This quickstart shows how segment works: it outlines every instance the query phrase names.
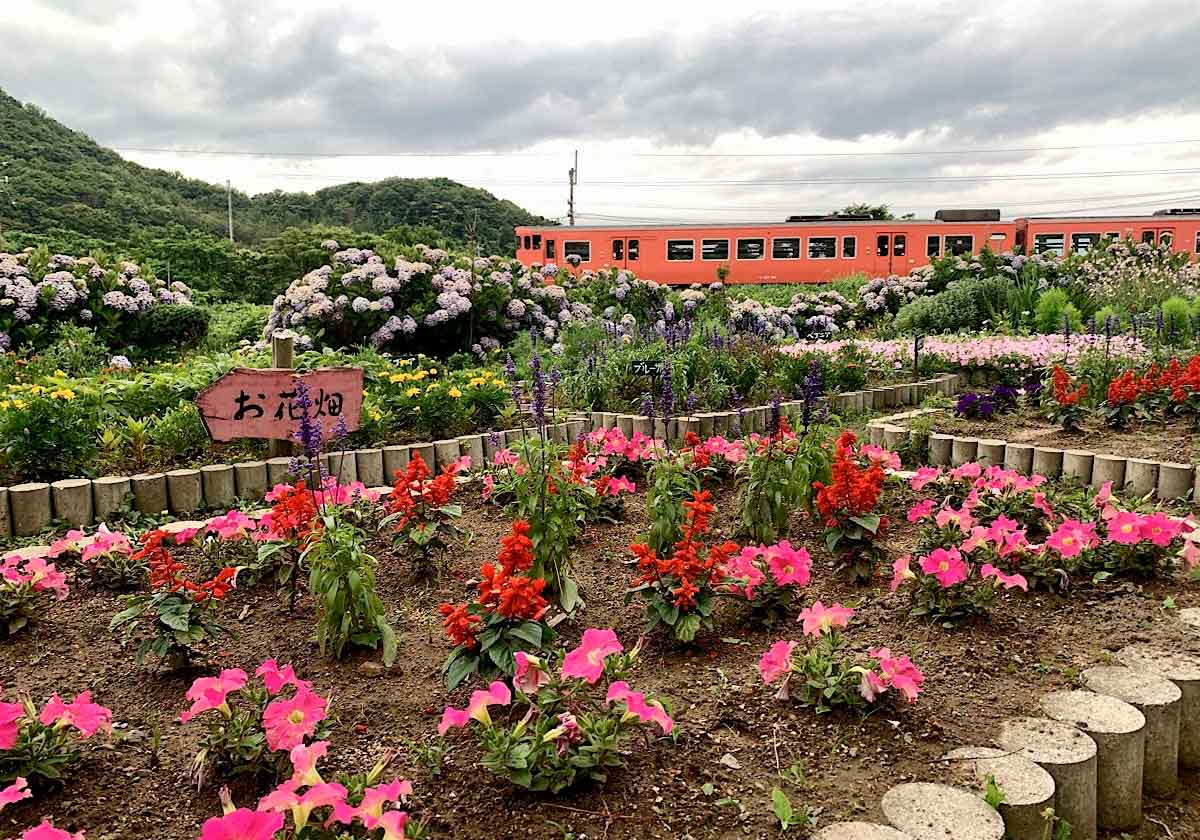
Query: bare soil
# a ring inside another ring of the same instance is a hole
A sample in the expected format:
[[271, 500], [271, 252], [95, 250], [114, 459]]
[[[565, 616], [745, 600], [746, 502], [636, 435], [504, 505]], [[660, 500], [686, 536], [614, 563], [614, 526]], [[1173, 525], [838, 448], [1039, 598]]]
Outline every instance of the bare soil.
[[[844, 713], [817, 716], [809, 709], [776, 701], [757, 676], [756, 660], [774, 639], [801, 637], [794, 622], [768, 631], [747, 628], [745, 608], [729, 600], [718, 610], [718, 629], [687, 649], [662, 636], [652, 637], [631, 680], [635, 688], [670, 699], [678, 725], [678, 740], [650, 737], [634, 745], [625, 768], [613, 773], [604, 789], [586, 786], [559, 797], [528, 795], [477, 767], [474, 747], [454, 736], [442, 774], [435, 777], [416, 763], [404, 743], [429, 741], [445, 703], [461, 705], [471, 685], [449, 695], [439, 677], [448, 648], [435, 607], [440, 601], [465, 599], [481, 560], [492, 558], [506, 523], [499, 511], [468, 503], [466, 522], [473, 537], [450, 555], [440, 581], [415, 580], [412, 563], [378, 543], [380, 591], [400, 634], [400, 656], [390, 671], [365, 652], [339, 662], [321, 658], [310, 640], [314, 606], [305, 598], [291, 614], [267, 586], [236, 591], [221, 605], [223, 615], [237, 632], [198, 673], [161, 675], [138, 665], [106, 627], [118, 604], [114, 596], [79, 589], [52, 607], [27, 631], [0, 643], [0, 681], [8, 695], [30, 692], [37, 699], [89, 689], [114, 711], [119, 737], [110, 747], [97, 738], [65, 785], [9, 808], [0, 817], [0, 836], [8, 837], [46, 817], [95, 839], [193, 840], [203, 819], [220, 812], [215, 790], [191, 790], [186, 779], [197, 724], [177, 723], [191, 679], [221, 667], [253, 669], [267, 656], [294, 663], [300, 675], [332, 695], [336, 720], [328, 768], [367, 770], [388, 750], [400, 750], [392, 769], [415, 782], [414, 812], [429, 820], [436, 838], [765, 838], [778, 836], [769, 798], [773, 785], [786, 790], [796, 808], [812, 807], [820, 825], [846, 818], [882, 821], [878, 802], [889, 786], [908, 781], [948, 781], [956, 774], [940, 757], [955, 746], [990, 743], [1002, 718], [1037, 713], [1040, 694], [1074, 685], [1077, 674], [1130, 642], [1143, 641], [1200, 654], [1200, 636], [1189, 636], [1162, 604], [1170, 594], [1179, 608], [1200, 605], [1200, 591], [1174, 580], [1079, 589], [1068, 598], [1042, 593], [1000, 597], [990, 619], [952, 632], [909, 617], [906, 597], [890, 594], [884, 582], [856, 588], [833, 576], [815, 523], [797, 517], [791, 535], [815, 555], [814, 579], [803, 600], [842, 601], [859, 611], [846, 635], [860, 651], [881, 644], [910, 654], [928, 678], [917, 705], [882, 709], [865, 719]], [[560, 625], [561, 644], [573, 646], [586, 626], [613, 627], [629, 648], [642, 630], [641, 606], [621, 599], [630, 573], [625, 546], [648, 525], [641, 493], [628, 500], [623, 522], [589, 527], [573, 557], [587, 606], [577, 619]], [[1163, 824], [1178, 838], [1200, 837], [1200, 774], [1189, 773], [1174, 798], [1146, 802], [1148, 821], [1130, 837], [1141, 840], [1164, 837]], [[735, 499], [728, 489], [718, 492], [718, 530], [731, 530]], [[894, 557], [915, 539], [912, 527], [901, 523], [888, 539]], [[238, 804], [251, 805], [266, 790], [239, 783], [232, 787]], [[904, 523], [905, 490], [891, 489], [892, 520]]]
[[1165, 422], [1144, 422], [1123, 430], [1111, 428], [1099, 419], [1088, 419], [1079, 433], [1067, 433], [1032, 409], [1023, 408], [988, 420], [954, 418], [952, 410], [935, 416], [933, 430], [939, 432], [1005, 440], [1011, 442], [1068, 449], [1084, 449], [1095, 453], [1186, 463], [1200, 463], [1200, 431], [1188, 420], [1173, 419]]

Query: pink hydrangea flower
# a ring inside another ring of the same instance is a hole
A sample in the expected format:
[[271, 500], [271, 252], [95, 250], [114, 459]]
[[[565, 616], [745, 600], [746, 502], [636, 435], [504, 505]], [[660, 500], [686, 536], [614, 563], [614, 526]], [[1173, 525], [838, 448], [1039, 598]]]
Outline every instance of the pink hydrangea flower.
[[938, 548], [921, 560], [921, 569], [923, 573], [935, 576], [941, 586], [947, 588], [966, 580], [968, 576], [969, 569], [957, 548], [950, 549]]
[[765, 549], [764, 554], [769, 570], [777, 585], [782, 586], [792, 585], [799, 586], [807, 586], [810, 581], [810, 574], [812, 563], [811, 557], [805, 548], [794, 549], [789, 540], [784, 540]]
[[513, 685], [526, 696], [531, 697], [536, 696], [541, 687], [549, 683], [551, 679], [550, 675], [543, 669], [543, 663], [538, 657], [532, 656], [522, 651], [518, 651], [514, 655], [516, 669], [513, 679]]
[[790, 672], [792, 653], [797, 644], [795, 641], [781, 640], [774, 643], [761, 657], [758, 664], [759, 672], [764, 684], [771, 684], [786, 674]]
[[856, 613], [853, 609], [845, 607], [839, 603], [835, 603], [827, 608], [819, 599], [810, 607], [800, 612], [799, 620], [803, 622], [803, 635], [817, 636], [830, 631], [834, 628], [846, 628], [849, 620]]
[[667, 715], [662, 706], [656, 701], [647, 702], [643, 693], [631, 691], [626, 681], [615, 681], [609, 687], [606, 698], [606, 703], [610, 704], [617, 701], [621, 701], [625, 703], [628, 713], [644, 723], [658, 723], [666, 736], [673, 730], [674, 723], [671, 717]]
[[1018, 588], [1024, 591], [1028, 591], [1028, 586], [1026, 578], [1020, 574], [1006, 574], [992, 564], [983, 564], [980, 570], [980, 578], [995, 577], [998, 582], [1007, 589]]
[[186, 699], [193, 701], [192, 706], [180, 715], [180, 721], [185, 724], [200, 713], [210, 710], [221, 710], [223, 714], [228, 715], [227, 695], [244, 687], [248, 676], [243, 669], [223, 669], [219, 676], [197, 678], [186, 693]]
[[220, 817], [209, 818], [203, 825], [200, 840], [274, 840], [275, 834], [283, 829], [285, 819], [282, 813], [267, 811], [252, 811], [242, 807]]
[[[44, 820], [41, 824], [22, 833], [21, 840], [85, 840], [85, 835], [83, 831], [72, 833], [56, 828], [48, 821]], [[202, 840], [210, 840], [209, 837]]]
[[6, 806], [32, 797], [32, 793], [28, 790], [27, 780], [23, 777], [17, 777], [13, 783], [0, 790], [0, 811]]
[[278, 697], [269, 703], [263, 712], [263, 724], [267, 739], [268, 747], [272, 750], [291, 750], [314, 732], [318, 723], [327, 716], [328, 701], [304, 687], [300, 687], [292, 699], [288, 700]]
[[111, 731], [112, 711], [91, 701], [91, 691], [85, 691], [78, 694], [70, 704], [65, 704], [56, 693], [52, 695], [43, 708], [38, 720], [44, 725], [61, 727], [70, 726], [76, 729], [84, 739], [89, 738], [100, 730], [107, 732]]
[[562, 666], [562, 677], [567, 678], [580, 678], [591, 684], [597, 682], [603, 674], [605, 657], [623, 652], [623, 647], [612, 629], [588, 628], [584, 633], [579, 647], [567, 653]]

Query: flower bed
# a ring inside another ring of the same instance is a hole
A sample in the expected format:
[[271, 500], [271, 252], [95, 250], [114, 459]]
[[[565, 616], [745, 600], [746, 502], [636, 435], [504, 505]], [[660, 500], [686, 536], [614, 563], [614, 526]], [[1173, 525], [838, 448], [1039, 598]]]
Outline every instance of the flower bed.
[[[930, 575], [949, 573], [934, 555], [956, 527], [952, 545], [963, 552], [973, 524], [1006, 529], [1005, 515], [1057, 556], [1079, 557], [1069, 540], [1092, 517], [1119, 530], [1123, 508], [1115, 499], [1076, 498], [1070, 490], [1015, 486], [996, 494], [982, 469], [924, 476], [920, 488], [888, 479], [875, 511], [889, 520], [876, 572], [860, 587], [833, 570], [844, 545], [827, 548], [826, 523], [794, 509], [787, 524], [788, 546], [737, 554], [746, 585], [787, 582], [796, 592], [775, 626], [759, 627], [743, 594], [718, 599], [691, 646], [680, 646], [665, 629], [636, 644], [646, 622], [643, 600], [624, 601], [633, 572], [615, 565], [641, 542], [658, 517], [649, 507], [641, 451], [604, 434], [568, 461], [561, 482], [593, 482], [612, 471], [638, 490], [618, 495], [619, 509], [589, 518], [572, 547], [569, 570], [585, 603], [575, 618], [558, 623], [538, 663], [516, 661], [515, 684], [476, 679], [448, 694], [437, 671], [452, 647], [440, 632], [442, 602], [491, 602], [479, 582], [481, 566], [531, 567], [519, 530], [480, 485], [461, 485], [452, 501], [464, 504], [455, 525], [472, 536], [439, 555], [440, 578], [432, 587], [421, 553], [393, 542], [392, 523], [377, 530], [355, 513], [363, 535], [356, 541], [375, 560], [375, 590], [395, 626], [398, 663], [390, 670], [380, 664], [380, 652], [319, 659], [311, 641], [321, 602], [301, 586], [291, 610], [266, 568], [283, 569], [280, 559], [257, 552], [250, 536], [264, 526], [231, 514], [209, 524], [207, 533], [177, 533], [166, 545], [204, 605], [233, 634], [197, 644], [203, 671], [186, 677], [153, 675], [107, 628], [123, 597], [74, 575], [65, 600], [49, 600], [29, 626], [1, 642], [0, 679], [7, 697], [91, 696], [125, 735], [111, 750], [100, 732], [85, 741], [62, 786], [32, 783], [33, 793], [3, 811], [15, 826], [31, 826], [43, 819], [88, 835], [152, 836], [188, 840], [221, 818], [214, 775], [232, 766], [206, 762], [208, 784], [198, 791], [186, 784], [202, 743], [214, 757], [226, 742], [212, 727], [224, 719], [243, 721], [248, 737], [266, 740], [268, 766], [251, 749], [225, 759], [264, 768], [232, 779], [233, 812], [225, 820], [252, 819], [256, 802], [269, 828], [293, 820], [287, 797], [307, 795], [315, 814], [350, 799], [342, 818], [375, 819], [401, 810], [436, 837], [490, 838], [554, 822], [580, 834], [696, 838], [776, 832], [780, 795], [793, 815], [819, 814], [822, 823], [851, 817], [880, 821], [879, 797], [901, 778], [946, 781], [943, 754], [1030, 710], [1029, 698], [1074, 685], [1074, 675], [1134, 637], [1177, 650], [1200, 652], [1170, 612], [1200, 599], [1158, 566], [1181, 546], [1175, 532], [1151, 533], [1159, 519], [1137, 513], [1138, 529], [1149, 527], [1143, 546], [1127, 545], [1096, 525], [1097, 542], [1114, 551], [1139, 551], [1164, 538], [1164, 551], [1154, 555], [1158, 574], [1127, 585], [1121, 572], [1093, 583], [1085, 562], [1065, 596], [1039, 588], [1029, 573], [1027, 593], [1003, 566], [985, 618], [960, 619], [954, 633], [914, 611], [912, 584], [891, 591], [889, 565], [908, 553]], [[732, 450], [697, 440], [708, 545], [743, 539], [738, 491], [722, 461]], [[586, 759], [557, 776], [557, 758], [580, 749], [579, 732], [622, 724], [618, 762], [599, 775]], [[1180, 796], [1170, 801], [1147, 799], [1145, 811], [1183, 834], [1200, 831], [1200, 788], [1186, 775]], [[302, 496], [274, 494], [275, 510], [266, 526], [276, 535], [308, 520], [289, 502]], [[510, 742], [538, 749], [540, 773], [492, 761]], [[237, 588], [200, 584], [214, 567], [240, 567]], [[535, 696], [554, 721], [532, 717], [536, 745], [519, 728]], [[858, 485], [872, 468], [840, 469], [832, 487]], [[828, 679], [831, 693], [808, 697], [805, 679]], [[498, 459], [497, 471], [535, 463], [526, 454]], [[373, 818], [361, 790], [383, 785]], [[887, 710], [864, 717], [851, 709], [875, 701]], [[131, 557], [121, 542], [106, 538], [102, 551]], [[973, 481], [985, 480], [976, 503], [962, 504]], [[394, 748], [401, 754], [371, 776], [378, 762]], [[319, 503], [355, 504], [352, 492]], [[941, 516], [967, 510], [977, 523]], [[299, 546], [310, 544], [311, 533], [295, 532]], [[969, 561], [988, 576], [982, 554]], [[1085, 532], [1081, 552], [1097, 551]], [[772, 446], [761, 436], [742, 446]], [[526, 789], [564, 791], [553, 798]], [[559, 715], [593, 715], [586, 723]], [[872, 460], [876, 453], [864, 446], [858, 454]], [[910, 516], [916, 502], [931, 510]]]

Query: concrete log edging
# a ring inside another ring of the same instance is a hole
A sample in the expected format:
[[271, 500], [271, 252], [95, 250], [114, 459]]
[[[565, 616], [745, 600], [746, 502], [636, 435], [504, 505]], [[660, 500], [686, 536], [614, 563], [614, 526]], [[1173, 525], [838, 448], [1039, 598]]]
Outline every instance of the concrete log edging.
[[1020, 755], [1010, 755], [1006, 751], [991, 747], [972, 746], [955, 749], [944, 757], [948, 760], [967, 764], [974, 783], [982, 787], [990, 775], [1005, 795], [998, 809], [1004, 822], [1006, 840], [1043, 840], [1045, 821], [1041, 813], [1048, 807], [1053, 807], [1055, 795], [1055, 782], [1047, 771], [1034, 762]]
[[1094, 741], [1076, 727], [1063, 722], [1039, 718], [1024, 717], [1004, 720], [996, 740], [999, 747], [1009, 752], [1018, 753], [1040, 765], [1053, 777], [1056, 787], [1056, 813], [1072, 825], [1072, 840], [1095, 840], [1097, 824], [1097, 749]]
[[1085, 670], [1081, 676], [1083, 685], [1094, 692], [1115, 697], [1137, 708], [1144, 716], [1146, 721], [1145, 754], [1143, 772], [1143, 787], [1147, 793], [1157, 796], [1171, 796], [1179, 787], [1178, 777], [1181, 692], [1176, 685], [1162, 676], [1118, 665], [1114, 666], [1098, 666]]
[[812, 840], [913, 840], [912, 836], [892, 827], [870, 823], [854, 821], [831, 824], [819, 830], [812, 836]]
[[1200, 767], [1200, 657], [1156, 648], [1150, 644], [1130, 644], [1118, 651], [1116, 658], [1122, 664], [1135, 670], [1146, 671], [1157, 674], [1169, 680], [1179, 688], [1181, 693], [1179, 746], [1179, 763], [1181, 767], [1192, 769]]
[[920, 782], [902, 784], [890, 789], [881, 799], [881, 810], [888, 823], [917, 840], [939, 837], [952, 837], [958, 840], [1002, 840], [1006, 828], [1000, 814], [971, 792], [947, 785]]

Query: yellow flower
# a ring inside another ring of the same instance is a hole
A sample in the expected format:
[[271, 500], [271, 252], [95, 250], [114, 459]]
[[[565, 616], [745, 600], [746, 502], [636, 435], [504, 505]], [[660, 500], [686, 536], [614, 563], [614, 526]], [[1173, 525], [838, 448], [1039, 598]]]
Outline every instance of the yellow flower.
[[420, 389], [415, 387], [411, 387], [405, 391], [405, 396], [411, 398], [416, 396], [420, 393]]
[[397, 365], [408, 366], [412, 366], [412, 359], [401, 359], [397, 361]]
[[377, 422], [381, 421], [382, 417], [381, 412], [377, 409], [371, 409], [368, 413], [369, 417], [374, 421]]
[[6, 410], [10, 407], [11, 403], [9, 400], [0, 401], [0, 410]]
[[456, 387], [451, 387], [448, 392], [449, 396], [456, 399], [462, 397], [462, 392]]
[[53, 399], [73, 400], [76, 395], [71, 389], [65, 388], [61, 388], [55, 390], [50, 393], [50, 397]]
[[438, 383], [430, 383], [426, 388], [426, 393], [430, 393], [438, 387]]
[[429, 373], [435, 375], [438, 373], [438, 369], [436, 367], [432, 367], [429, 369]]
[[45, 392], [47, 390], [42, 386], [37, 384], [29, 386], [29, 392], [34, 395], [39, 395]]
[[403, 373], [397, 373], [389, 376], [389, 381], [392, 383], [401, 383], [407, 380], [407, 375]]
[[64, 378], [67, 376], [66, 372], [60, 369], [56, 369], [53, 374], [55, 377]]
[[19, 410], [22, 410], [26, 408], [28, 404], [23, 400], [17, 399], [12, 400], [12, 406]]

